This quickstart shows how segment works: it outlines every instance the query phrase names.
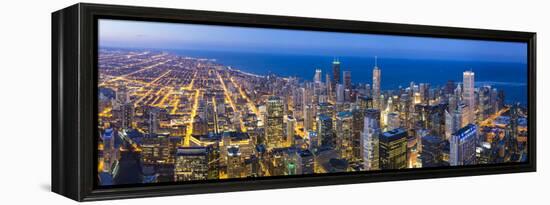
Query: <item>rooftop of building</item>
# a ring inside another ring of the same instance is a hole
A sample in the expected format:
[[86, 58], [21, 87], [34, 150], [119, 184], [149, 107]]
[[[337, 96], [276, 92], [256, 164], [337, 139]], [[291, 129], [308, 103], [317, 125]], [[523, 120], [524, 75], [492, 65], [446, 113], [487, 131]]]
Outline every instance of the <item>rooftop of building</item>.
[[475, 132], [477, 131], [477, 126], [474, 124], [469, 124], [465, 126], [456, 131], [453, 135], [458, 136], [460, 136], [462, 138], [469, 136], [468, 133]]
[[381, 136], [385, 138], [390, 138], [406, 136], [406, 131], [402, 128], [397, 128], [392, 130], [391, 130], [381, 133]]
[[352, 113], [347, 111], [343, 111], [345, 112], [338, 112], [337, 117], [340, 118], [345, 118], [352, 117]]
[[330, 120], [333, 119], [329, 116], [325, 114], [321, 114], [318, 116], [319, 120]]
[[235, 156], [239, 156], [241, 155], [240, 150], [238, 146], [230, 146], [228, 147], [227, 148], [228, 156], [232, 157]]
[[206, 155], [207, 153], [207, 148], [205, 147], [178, 147], [176, 152], [176, 156], [197, 156]]

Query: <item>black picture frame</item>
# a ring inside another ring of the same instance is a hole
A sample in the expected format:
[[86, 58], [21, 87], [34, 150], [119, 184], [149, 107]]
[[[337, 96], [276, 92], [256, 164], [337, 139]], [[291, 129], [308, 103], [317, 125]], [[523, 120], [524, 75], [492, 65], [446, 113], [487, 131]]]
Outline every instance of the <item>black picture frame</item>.
[[[80, 3], [52, 13], [52, 166], [52, 191], [77, 201], [83, 201], [190, 194], [298, 187], [417, 179], [511, 173], [536, 171], [536, 33], [479, 29], [402, 24], [281, 16], [173, 9]], [[499, 164], [476, 166], [451, 167], [374, 171], [370, 172], [334, 174], [318, 176], [274, 177], [267, 178], [193, 183], [114, 187], [105, 189], [99, 188], [96, 183], [96, 163], [97, 115], [97, 19], [104, 17], [119, 19], [243, 26], [360, 33], [439, 37], [524, 42], [528, 43], [528, 122], [529, 132], [528, 163]]]

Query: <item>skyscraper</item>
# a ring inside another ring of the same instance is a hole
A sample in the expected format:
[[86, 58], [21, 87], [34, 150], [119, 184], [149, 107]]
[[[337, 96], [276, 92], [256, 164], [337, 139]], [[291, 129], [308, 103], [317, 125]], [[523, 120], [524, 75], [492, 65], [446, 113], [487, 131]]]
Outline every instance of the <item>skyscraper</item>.
[[493, 113], [492, 111], [491, 96], [492, 90], [490, 86], [483, 86], [479, 88], [478, 97], [478, 111], [479, 109], [478, 115], [478, 119], [481, 121], [485, 119], [491, 114]]
[[326, 79], [326, 83], [325, 81], [326, 87], [325, 85], [326, 89], [326, 94], [330, 100], [333, 100], [334, 99], [334, 95], [333, 93], [334, 89], [333, 85], [331, 81], [330, 74], [327, 72], [325, 79]]
[[321, 146], [333, 148], [334, 147], [333, 130], [332, 118], [329, 116], [324, 114], [320, 114], [317, 118], [317, 134], [319, 142], [318, 141], [318, 146]]
[[120, 128], [125, 129], [131, 128], [133, 120], [134, 114], [134, 104], [130, 101], [128, 88], [127, 87], [123, 82], [119, 82], [117, 85], [116, 98], [116, 102], [114, 108], [115, 109], [119, 108], [118, 109], [118, 110], [120, 114]]
[[206, 147], [178, 147], [176, 154], [175, 177], [175, 181], [203, 180], [207, 178], [208, 174], [208, 153]]
[[361, 144], [364, 166], [365, 170], [374, 170], [379, 169], [379, 147], [380, 121], [380, 112], [375, 109], [368, 109], [365, 113], [364, 122], [364, 126], [363, 130], [361, 134]]
[[300, 174], [313, 174], [314, 172], [314, 155], [308, 150], [302, 150], [298, 152], [297, 157], [297, 173]]
[[353, 120], [351, 112], [338, 112], [336, 119], [336, 148], [340, 156], [340, 158], [345, 159], [349, 162], [353, 159], [353, 143], [352, 128]]
[[294, 143], [294, 139], [296, 123], [296, 119], [293, 117], [289, 115], [287, 115], [287, 119], [286, 134], [286, 139], [287, 145], [293, 145]]
[[425, 136], [421, 138], [422, 153], [421, 151], [422, 168], [423, 167], [437, 167], [442, 166], [443, 160], [443, 153], [442, 153], [444, 148], [443, 146], [444, 144], [442, 139], [436, 136]]
[[160, 137], [149, 137], [141, 139], [141, 147], [142, 149], [141, 156], [143, 164], [148, 165], [154, 165], [160, 163], [166, 163], [172, 161], [171, 156], [170, 149], [171, 149], [168, 138], [164, 136]]
[[447, 110], [445, 110], [445, 140], [449, 140], [451, 136], [456, 130], [454, 130], [454, 124], [453, 126], [454, 119], [453, 114], [452, 114]]
[[460, 129], [451, 136], [450, 143], [450, 152], [449, 161], [451, 166], [472, 165], [476, 163], [476, 146], [477, 130], [477, 126], [473, 124], [469, 124], [464, 127]]
[[468, 106], [468, 110], [464, 112], [467, 116], [466, 118], [468, 122], [468, 124], [470, 123], [474, 123], [475, 117], [475, 95], [474, 91], [475, 87], [474, 88], [475, 80], [475, 75], [473, 71], [467, 71], [463, 72], [463, 92], [462, 94], [464, 103]]
[[429, 102], [429, 84], [425, 83], [420, 83], [419, 86], [419, 91], [420, 99], [421, 103], [428, 104]]
[[117, 86], [118, 86], [117, 88], [116, 95], [116, 99], [117, 103], [121, 104], [125, 104], [125, 103], [129, 102], [129, 93], [127, 86], [121, 81], [120, 81]]
[[322, 75], [322, 70], [320, 69], [316, 69], [315, 72], [314, 79], [314, 83], [321, 83]]
[[303, 126], [305, 131], [307, 131], [313, 129], [313, 121], [315, 118], [314, 110], [313, 106], [309, 105], [305, 105], [307, 106], [304, 106], [303, 117]]
[[387, 114], [387, 122], [388, 130], [392, 130], [400, 127], [400, 117], [398, 112], [391, 112]]
[[379, 151], [380, 169], [402, 169], [407, 167], [407, 132], [401, 128], [396, 129], [392, 130], [380, 134], [379, 139]]
[[470, 124], [470, 113], [468, 113], [472, 110], [470, 110], [468, 105], [463, 103], [462, 103], [457, 106], [457, 110], [455, 112], [455, 122], [453, 123], [455, 127], [454, 130], [456, 131], [465, 126], [469, 124]]
[[159, 127], [159, 120], [158, 118], [160, 110], [156, 107], [149, 107], [147, 108], [148, 112], [148, 117], [147, 121], [148, 127], [148, 133], [150, 137], [156, 136], [155, 135], [155, 133], [157, 133]]
[[375, 57], [375, 65], [373, 71], [373, 78], [372, 87], [373, 91], [372, 93], [372, 97], [374, 100], [374, 107], [380, 109], [380, 87], [381, 75], [381, 71], [377, 65], [377, 57]]
[[362, 111], [364, 111], [368, 109], [373, 108], [373, 99], [371, 97], [365, 96], [359, 96], [357, 99], [358, 102], [357, 103], [359, 107]]
[[276, 96], [270, 96], [267, 101], [267, 107], [265, 127], [265, 135], [267, 148], [270, 149], [284, 147], [285, 137], [283, 133], [284, 126], [283, 121], [284, 114], [283, 111], [284, 107], [283, 102], [280, 97]]
[[100, 136], [102, 136], [103, 148], [103, 171], [107, 172], [111, 172], [111, 165], [116, 161], [117, 155], [117, 149], [115, 149], [115, 141], [114, 132], [113, 128], [109, 128], [104, 130], [104, 133]]
[[336, 90], [336, 85], [341, 83], [340, 77], [340, 62], [336, 59], [334, 59], [334, 61], [332, 63], [333, 78], [332, 85], [332, 90]]
[[345, 89], [352, 90], [351, 72], [352, 71], [343, 71], [343, 84]]
[[362, 147], [361, 149], [362, 141], [362, 136], [361, 134], [364, 128], [364, 112], [356, 105], [355, 105], [351, 108], [352, 118], [352, 138], [353, 154], [353, 158], [352, 162], [360, 162], [362, 159]]
[[240, 151], [238, 146], [228, 146], [227, 149], [227, 172], [228, 178], [240, 178], [245, 176], [244, 169], [245, 168], [243, 158]]
[[340, 103], [345, 101], [345, 89], [343, 85], [341, 84], [337, 84], [336, 93], [336, 101]]
[[317, 106], [317, 115], [324, 114], [330, 117], [334, 116], [334, 106], [328, 103], [319, 103]]
[[133, 103], [126, 102], [120, 106], [120, 111], [121, 115], [120, 120], [121, 118], [121, 128], [123, 129], [127, 129], [132, 127], [132, 123], [134, 114], [134, 108]]

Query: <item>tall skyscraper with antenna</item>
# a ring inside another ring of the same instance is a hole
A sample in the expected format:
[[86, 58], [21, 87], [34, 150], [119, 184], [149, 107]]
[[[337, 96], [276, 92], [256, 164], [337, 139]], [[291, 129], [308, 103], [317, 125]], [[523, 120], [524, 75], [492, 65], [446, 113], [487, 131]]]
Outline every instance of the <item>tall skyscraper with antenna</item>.
[[377, 56], [375, 56], [375, 65], [373, 69], [373, 75], [372, 90], [372, 95], [374, 107], [380, 109], [380, 87], [381, 75], [381, 71], [377, 65]]

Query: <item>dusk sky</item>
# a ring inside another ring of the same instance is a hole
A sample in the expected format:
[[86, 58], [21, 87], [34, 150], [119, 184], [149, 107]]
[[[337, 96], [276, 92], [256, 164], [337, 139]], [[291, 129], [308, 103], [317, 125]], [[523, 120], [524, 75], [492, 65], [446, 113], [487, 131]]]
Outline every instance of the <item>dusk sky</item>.
[[167, 49], [209, 50], [226, 51], [259, 52], [335, 56], [357, 56], [376, 55], [391, 58], [457, 60], [465, 60], [526, 63], [527, 57], [527, 43], [448, 39], [444, 38], [412, 37], [388, 35], [354, 34], [347, 33], [256, 28], [203, 25], [116, 20], [109, 20], [101, 19], [99, 23], [99, 47]]

